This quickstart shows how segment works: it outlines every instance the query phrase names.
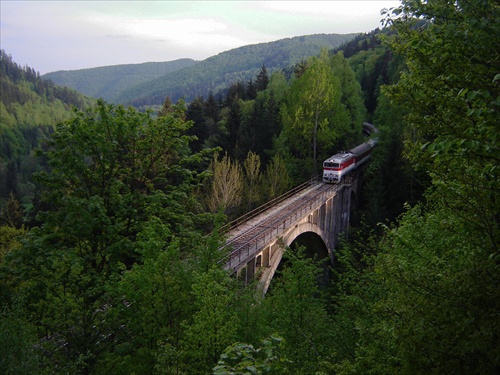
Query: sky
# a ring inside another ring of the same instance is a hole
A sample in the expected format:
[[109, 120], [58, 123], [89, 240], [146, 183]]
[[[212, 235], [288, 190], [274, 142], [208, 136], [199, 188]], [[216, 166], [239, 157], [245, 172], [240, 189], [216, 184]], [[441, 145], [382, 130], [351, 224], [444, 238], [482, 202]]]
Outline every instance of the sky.
[[17, 63], [23, 66], [27, 65], [42, 74], [60, 70], [72, 70], [123, 64], [131, 64], [155, 61], [171, 61], [182, 58], [202, 60], [226, 51], [246, 45], [269, 42], [301, 35], [368, 32], [382, 26], [380, 22], [383, 17], [379, 12], [384, 8], [388, 9], [399, 5], [399, 1], [386, 0], [314, 1], [170, 1], [106, 1], [88, 0], [84, 1], [68, 0], [51, 1], [37, 0], [0, 0], [0, 47]]

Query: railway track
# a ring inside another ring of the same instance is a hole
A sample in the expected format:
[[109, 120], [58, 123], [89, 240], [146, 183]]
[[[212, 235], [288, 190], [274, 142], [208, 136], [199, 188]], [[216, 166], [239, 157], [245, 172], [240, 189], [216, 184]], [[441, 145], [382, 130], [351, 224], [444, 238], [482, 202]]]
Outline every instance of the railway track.
[[247, 221], [240, 224], [228, 233], [228, 238], [225, 248], [231, 248], [231, 251], [225, 261], [229, 268], [234, 268], [235, 263], [243, 262], [248, 258], [250, 258], [269, 241], [274, 238], [278, 237], [286, 231], [307, 213], [325, 202], [330, 197], [345, 186], [348, 181], [344, 183], [336, 185], [322, 184], [317, 184], [294, 195], [254, 217]]

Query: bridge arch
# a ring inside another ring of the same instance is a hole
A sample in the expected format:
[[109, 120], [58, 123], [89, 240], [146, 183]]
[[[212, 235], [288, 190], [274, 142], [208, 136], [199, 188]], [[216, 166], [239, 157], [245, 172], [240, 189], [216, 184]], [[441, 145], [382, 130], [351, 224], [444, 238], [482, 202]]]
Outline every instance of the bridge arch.
[[325, 251], [324, 255], [328, 256], [330, 263], [333, 259], [333, 251], [329, 247], [326, 240], [328, 237], [320, 227], [314, 223], [307, 221], [298, 224], [284, 236], [276, 240], [274, 244], [269, 247], [273, 249], [271, 258], [267, 267], [261, 269], [260, 281], [259, 284], [263, 294], [267, 293], [272, 280], [278, 268], [282, 261], [283, 255], [286, 248], [292, 247], [292, 244], [300, 237], [310, 234], [314, 235], [324, 246]]
[[317, 260], [321, 260], [325, 259], [331, 262], [330, 250], [327, 246], [324, 240], [321, 236], [314, 232], [305, 232], [301, 234], [291, 243], [290, 248], [294, 250], [301, 246], [305, 247], [306, 252], [305, 253], [306, 256], [312, 258], [316, 258]]
[[[307, 222], [302, 222], [298, 224], [290, 231], [283, 238], [283, 242], [285, 246], [290, 246], [300, 235], [311, 232], [317, 235], [324, 240], [326, 237], [322, 229], [316, 224], [309, 221]], [[311, 219], [313, 218], [308, 218]]]

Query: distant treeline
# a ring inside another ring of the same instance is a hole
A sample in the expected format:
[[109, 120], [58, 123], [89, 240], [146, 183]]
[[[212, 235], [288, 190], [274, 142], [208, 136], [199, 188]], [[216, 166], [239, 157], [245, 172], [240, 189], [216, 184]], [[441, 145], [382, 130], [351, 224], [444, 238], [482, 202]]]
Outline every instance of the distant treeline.
[[[58, 99], [67, 105], [72, 105], [78, 108], [83, 108], [86, 103], [81, 94], [67, 87], [57, 86], [49, 79], [42, 78], [38, 72], [28, 66], [23, 67], [13, 61], [12, 56], [7, 54], [4, 50], [0, 50], [0, 74], [3, 79], [0, 80], [0, 89], [2, 93], [1, 99], [3, 104], [7, 107], [12, 103], [16, 103], [22, 105], [32, 99], [32, 95], [17, 84], [23, 81], [30, 83], [30, 88], [35, 94], [45, 97], [49, 103], [53, 102]], [[6, 79], [8, 76], [10, 80]]]

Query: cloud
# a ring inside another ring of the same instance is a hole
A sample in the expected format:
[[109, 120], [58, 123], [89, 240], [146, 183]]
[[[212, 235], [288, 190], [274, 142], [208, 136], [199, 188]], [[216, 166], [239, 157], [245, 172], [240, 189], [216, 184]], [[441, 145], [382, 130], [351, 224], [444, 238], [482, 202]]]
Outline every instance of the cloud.
[[174, 19], [122, 19], [112, 16], [102, 16], [98, 17], [94, 17], [93, 22], [97, 24], [102, 28], [106, 28], [113, 32], [109, 35], [122, 35], [139, 40], [146, 41], [159, 41], [188, 48], [191, 47], [215, 46], [215, 48], [232, 45], [242, 41], [226, 33], [228, 29], [226, 24], [213, 19], [192, 18]]
[[[267, 2], [263, 2], [261, 6], [269, 10], [303, 15], [308, 14], [325, 17], [338, 16], [344, 16], [348, 17], [359, 16], [372, 16], [381, 10], [381, 2], [377, 1], [297, 1], [293, 2], [279, 1], [271, 1]], [[384, 3], [388, 5], [397, 6], [400, 1], [387, 1], [382, 3]]]

